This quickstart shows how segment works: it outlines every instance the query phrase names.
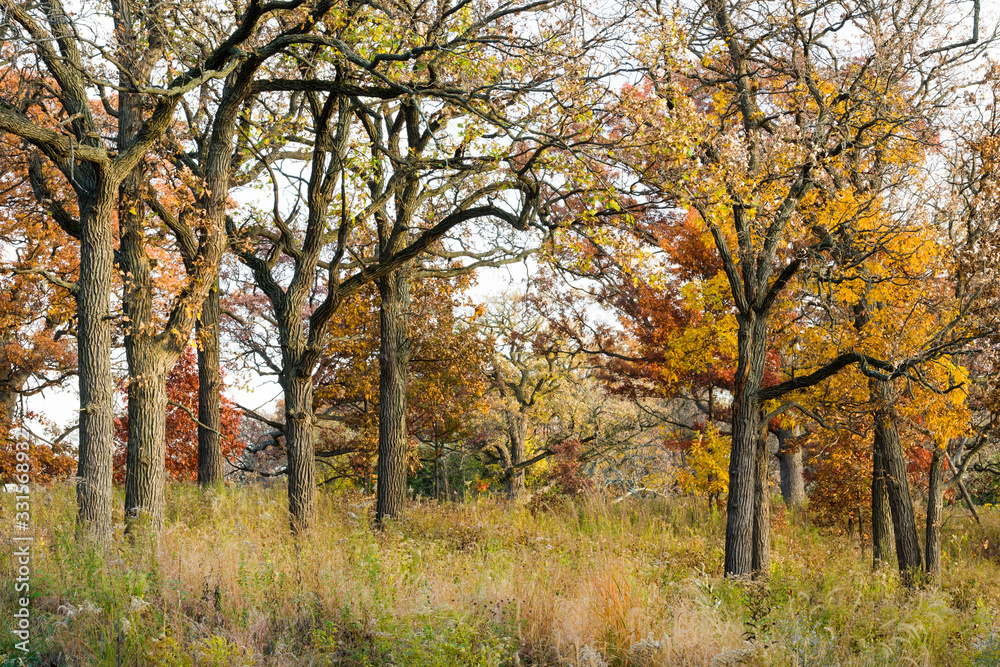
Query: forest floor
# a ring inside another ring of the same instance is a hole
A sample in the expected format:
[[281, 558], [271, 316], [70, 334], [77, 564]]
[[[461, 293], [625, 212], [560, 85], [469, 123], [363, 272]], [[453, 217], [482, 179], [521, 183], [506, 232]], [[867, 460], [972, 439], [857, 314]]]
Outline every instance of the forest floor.
[[[625, 665], [1000, 665], [1000, 508], [983, 509], [984, 528], [972, 527], [960, 507], [947, 508], [943, 533], [944, 569], [941, 586], [906, 591], [890, 569], [873, 570], [857, 539], [812, 527], [806, 517], [791, 517], [777, 503], [772, 514], [772, 579], [764, 586], [723, 580], [723, 517], [688, 499], [638, 500], [612, 504], [598, 498], [578, 498], [540, 509], [511, 509], [488, 497], [464, 504], [417, 502], [382, 534], [371, 531], [371, 499], [355, 494], [320, 493], [317, 530], [297, 542], [289, 536], [282, 488], [230, 487], [205, 495], [189, 484], [169, 487], [166, 525], [157, 545], [116, 536], [113, 544], [99, 549], [79, 547], [74, 537], [75, 495], [69, 484], [34, 492], [30, 585], [31, 649], [23, 664], [176, 666], [305, 665], [382, 666]], [[0, 517], [0, 617], [4, 626], [15, 624], [17, 543], [12, 540], [13, 499], [4, 493]], [[5, 630], [0, 637], [0, 666], [20, 664], [19, 638]]]

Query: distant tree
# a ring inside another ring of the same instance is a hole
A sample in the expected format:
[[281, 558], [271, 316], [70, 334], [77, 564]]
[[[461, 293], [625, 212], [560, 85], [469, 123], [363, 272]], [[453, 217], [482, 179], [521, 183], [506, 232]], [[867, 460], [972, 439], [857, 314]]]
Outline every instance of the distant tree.
[[[418, 451], [418, 442], [432, 449], [430, 460], [436, 466], [443, 448], [463, 441], [468, 432], [469, 414], [483, 409], [485, 389], [482, 368], [488, 356], [488, 342], [480, 334], [480, 319], [462, 291], [468, 287], [470, 276], [449, 279], [427, 278], [414, 282], [406, 317], [420, 323], [409, 336], [410, 356], [407, 366], [407, 456], [406, 469], [411, 472], [420, 465], [425, 453]], [[371, 473], [377, 468], [380, 389], [378, 359], [381, 342], [378, 297], [370, 286], [341, 307], [334, 319], [327, 351], [316, 374], [316, 407], [318, 424], [337, 426], [321, 434], [316, 456], [325, 458], [347, 454], [349, 464], [358, 468], [355, 473]], [[330, 440], [329, 447], [325, 441], [328, 432]]]
[[532, 423], [540, 424], [548, 420], [540, 419], [547, 411], [542, 408], [546, 398], [565, 384], [575, 382], [583, 358], [572, 354], [573, 345], [559, 336], [559, 331], [545, 317], [543, 304], [538, 302], [539, 294], [508, 294], [494, 301], [487, 310], [486, 322], [496, 347], [491, 370], [491, 386], [498, 396], [497, 407], [502, 415], [503, 437], [492, 439], [490, 443], [500, 462], [507, 498], [517, 502], [525, 493], [525, 470], [531, 465], [555, 453], [544, 446], [540, 451], [528, 453], [528, 437]]

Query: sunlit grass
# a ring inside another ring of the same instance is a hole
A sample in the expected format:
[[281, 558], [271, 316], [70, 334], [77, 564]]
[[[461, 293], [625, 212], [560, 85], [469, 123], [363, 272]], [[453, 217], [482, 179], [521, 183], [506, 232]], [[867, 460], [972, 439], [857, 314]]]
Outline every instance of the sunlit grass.
[[[320, 494], [317, 530], [298, 542], [289, 537], [282, 488], [230, 487], [206, 495], [191, 485], [170, 487], [166, 526], [158, 544], [130, 543], [119, 533], [106, 549], [81, 548], [74, 539], [74, 493], [67, 485], [33, 495], [32, 664], [99, 665], [441, 665], [991, 665], [1000, 661], [1000, 638], [996, 617], [1000, 602], [995, 539], [1000, 539], [1000, 512], [984, 511], [985, 529], [973, 529], [957, 508], [944, 527], [945, 569], [941, 587], [906, 591], [888, 569], [872, 572], [855, 539], [820, 532], [805, 521], [775, 511], [772, 578], [766, 586], [739, 584], [721, 578], [724, 517], [686, 499], [609, 503], [599, 498], [580, 498], [534, 513], [484, 497], [467, 504], [412, 503], [406, 517], [379, 535], [368, 525], [372, 499], [358, 495]], [[10, 581], [13, 570], [10, 498], [3, 499], [0, 581]], [[0, 616], [10, 620], [15, 602], [12, 584], [0, 596]], [[5, 634], [0, 647], [10, 665], [20, 654]]]

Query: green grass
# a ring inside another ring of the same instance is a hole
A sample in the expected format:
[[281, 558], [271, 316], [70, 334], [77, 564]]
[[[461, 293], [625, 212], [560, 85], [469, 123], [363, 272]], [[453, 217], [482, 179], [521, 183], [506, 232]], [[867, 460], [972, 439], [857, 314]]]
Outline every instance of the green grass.
[[[413, 503], [405, 518], [378, 535], [369, 527], [370, 498], [348, 494], [321, 494], [316, 531], [297, 542], [288, 535], [283, 489], [230, 487], [205, 495], [194, 486], [174, 485], [168, 491], [167, 522], [159, 542], [130, 544], [120, 533], [104, 548], [81, 547], [74, 538], [74, 493], [69, 486], [35, 490], [33, 497], [32, 651], [25, 664], [209, 666], [269, 665], [432, 666], [579, 665], [992, 665], [1000, 663], [1000, 579], [995, 561], [1000, 537], [1000, 510], [984, 509], [984, 529], [972, 528], [957, 508], [945, 524], [942, 586], [904, 590], [891, 570], [872, 571], [855, 539], [817, 530], [806, 520], [774, 512], [772, 575], [766, 586], [741, 584], [721, 578], [724, 517], [688, 499], [638, 500], [612, 505], [599, 498], [582, 498], [533, 512], [485, 498], [466, 504]], [[0, 521], [0, 583], [13, 578], [10, 498], [4, 498]], [[19, 665], [13, 634], [0, 634], [0, 665]], [[16, 603], [12, 584], [0, 592], [0, 618], [11, 619]]]

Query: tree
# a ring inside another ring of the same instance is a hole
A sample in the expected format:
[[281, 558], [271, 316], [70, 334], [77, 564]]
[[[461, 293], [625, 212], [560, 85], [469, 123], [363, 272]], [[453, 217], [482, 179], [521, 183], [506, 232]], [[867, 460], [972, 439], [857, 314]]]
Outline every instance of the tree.
[[[470, 416], [484, 409], [485, 377], [483, 366], [489, 356], [489, 341], [481, 336], [479, 312], [462, 293], [472, 281], [466, 272], [452, 278], [441, 278], [439, 269], [417, 266], [414, 272], [422, 278], [414, 283], [406, 316], [420, 323], [410, 339], [411, 354], [407, 370], [407, 445], [406, 469], [411, 472], [425, 462], [434, 466], [439, 493], [446, 482], [445, 452], [465, 441], [470, 429]], [[317, 456], [325, 461], [348, 454], [348, 469], [336, 468], [333, 475], [350, 476], [364, 484], [377, 465], [380, 391], [379, 350], [382, 344], [379, 298], [371, 285], [339, 309], [331, 325], [328, 347], [315, 376], [315, 405], [318, 423], [328, 425], [320, 432]], [[430, 449], [429, 454], [417, 450], [416, 442]]]
[[[242, 62], [241, 46], [252, 40], [272, 13], [289, 13], [304, 3], [266, 4], [252, 1], [221, 42], [201, 48], [193, 64], [184, 61], [168, 27], [177, 20], [196, 26], [191, 8], [181, 4], [146, 7], [127, 2], [113, 4], [99, 17], [115, 27], [112, 31], [100, 30], [65, 9], [60, 0], [25, 6], [6, 0], [0, 6], [5, 16], [7, 74], [17, 73], [22, 84], [0, 102], [0, 129], [33, 145], [57, 170], [73, 190], [78, 217], [57, 202], [48, 181], [38, 178], [33, 185], [40, 202], [80, 245], [79, 278], [75, 287], [81, 412], [78, 478], [79, 523], [99, 538], [110, 533], [111, 471], [113, 423], [110, 357], [111, 331], [111, 282], [116, 259], [113, 236], [116, 213], [123, 243], [118, 256], [127, 278], [125, 311], [139, 325], [149, 320], [149, 259], [145, 251], [142, 208], [144, 159], [169, 128], [181, 98], [206, 81], [226, 77]], [[144, 459], [137, 461], [127, 503], [151, 514], [155, 526], [162, 510], [162, 466], [158, 441], [165, 402], [162, 379], [185, 342], [196, 313], [214, 281], [223, 246], [219, 226], [209, 222], [197, 245], [200, 263], [186, 290], [182, 292], [161, 334], [133, 327], [127, 344], [136, 404], [146, 401], [149, 413], [135, 413], [130, 421], [137, 437], [143, 436]], [[100, 105], [119, 120], [109, 142], [92, 105]], [[116, 106], [107, 90], [118, 92]], [[113, 72], [114, 81], [104, 78], [106, 70]]]
[[67, 243], [54, 221], [39, 210], [31, 186], [29, 170], [41, 168], [38, 164], [32, 165], [30, 152], [23, 150], [19, 140], [6, 136], [0, 139], [2, 147], [3, 173], [7, 175], [0, 212], [0, 239], [7, 250], [0, 271], [0, 380], [0, 428], [7, 433], [18, 424], [18, 404], [21, 398], [34, 395], [51, 388], [63, 386], [75, 374], [76, 360], [72, 343], [73, 331], [73, 298], [69, 289], [75, 280], [78, 249], [72, 241]]
[[[304, 15], [297, 2], [280, 8], [295, 18], [283, 24], [281, 32], [266, 35], [267, 42], [222, 82], [210, 80], [199, 88], [197, 99], [182, 99], [183, 121], [170, 131], [167, 158], [173, 166], [172, 173], [160, 174], [172, 181], [172, 191], [187, 190], [187, 197], [174, 198], [173, 207], [150, 187], [147, 201], [174, 236], [189, 274], [197, 270], [196, 240], [186, 222], [204, 219], [224, 229], [233, 206], [232, 191], [249, 186], [278, 159], [307, 157], [305, 149], [286, 151], [286, 146], [301, 129], [304, 110], [300, 100], [289, 105], [286, 115], [278, 116], [268, 104], [274, 88], [283, 89], [302, 71], [286, 57], [293, 45], [315, 39], [310, 33], [333, 10], [330, 3], [319, 3]], [[223, 456], [219, 434], [221, 377], [220, 366], [220, 286], [217, 278], [202, 304], [196, 325], [199, 357], [199, 484], [209, 486], [222, 482]], [[211, 41], [223, 42], [228, 39], [228, 23], [224, 16], [206, 23], [203, 29]], [[190, 50], [183, 55], [193, 62], [199, 58], [198, 49]]]
[[[654, 195], [695, 209], [713, 239], [736, 311], [738, 360], [734, 385], [725, 568], [727, 576], [767, 575], [766, 494], [761, 494], [766, 402], [819, 382], [849, 364], [863, 362], [867, 371], [889, 379], [901, 371], [898, 367], [851, 350], [810, 372], [767, 387], [764, 381], [773, 309], [794, 276], [829, 247], [825, 236], [812, 230], [812, 212], [831, 205], [848, 189], [863, 202], [899, 180], [898, 164], [894, 178], [881, 170], [873, 192], [856, 187], [858, 175], [864, 180], [881, 154], [901, 142], [925, 143], [932, 138], [936, 111], [949, 94], [944, 76], [959, 61], [972, 56], [980, 45], [935, 52], [908, 45], [929, 43], [943, 8], [934, 1], [907, 3], [908, 23], [891, 20], [904, 8], [896, 3], [838, 2], [836, 13], [813, 4], [788, 6], [715, 0], [679, 14], [678, 22], [689, 31], [680, 46], [693, 58], [671, 59], [670, 41], [648, 63], [654, 87], [672, 123], [648, 126], [637, 120], [636, 129], [660, 146], [654, 158], [673, 167], [651, 171], [649, 161], [637, 170]], [[693, 106], [700, 106], [702, 122], [693, 126], [697, 140], [678, 143], [669, 136], [682, 116], [691, 127]], [[831, 39], [840, 26], [851, 25], [865, 40], [849, 53]]]
[[[936, 224], [951, 242], [953, 255], [949, 273], [949, 286], [953, 299], [963, 306], [962, 326], [971, 331], [972, 343], [962, 352], [962, 365], [967, 374], [963, 390], [970, 415], [967, 434], [934, 445], [929, 475], [924, 568], [931, 581], [939, 581], [941, 565], [940, 531], [944, 488], [956, 485], [978, 523], [979, 519], [972, 497], [963, 479], [973, 460], [981, 460], [983, 448], [995, 442], [996, 424], [997, 388], [994, 358], [997, 327], [997, 298], [1000, 294], [995, 264], [1000, 238], [996, 224], [998, 208], [997, 168], [1000, 124], [997, 117], [998, 73], [995, 65], [990, 64], [979, 86], [966, 94], [966, 100], [978, 102], [976, 114], [956, 117], [953, 127], [958, 138], [947, 155], [947, 167], [936, 184], [938, 194], [933, 201]], [[945, 482], [943, 477], [945, 466], [950, 470], [951, 479]], [[987, 472], [990, 467], [975, 463], [973, 467]]]
[[[933, 451], [967, 434], [969, 416], [964, 388], [969, 377], [960, 357], [979, 334], [971, 319], [977, 306], [970, 300], [957, 297], [952, 279], [955, 254], [922, 206], [911, 197], [897, 201], [884, 192], [848, 225], [840, 224], [840, 239], [833, 243], [833, 267], [821, 267], [807, 279], [825, 285], [820, 293], [803, 299], [796, 348], [785, 351], [790, 363], [809, 371], [815, 358], [828, 357], [843, 349], [852, 349], [901, 367], [908, 381], [906, 391], [890, 378], [848, 373], [824, 383], [822, 401], [838, 403], [854, 411], [848, 420], [835, 417], [833, 421], [852, 421], [856, 433], [863, 423], [872, 433], [872, 481], [873, 555], [876, 562], [886, 559], [893, 541], [904, 579], [923, 567], [910, 489], [913, 460], [931, 462], [933, 455], [922, 456], [924, 445]], [[914, 163], [923, 158], [915, 148], [894, 158]], [[911, 175], [911, 191], [919, 192], [919, 180]], [[847, 410], [835, 408], [822, 410], [829, 415]]]
[[[31, 142], [51, 160], [72, 185], [78, 202], [79, 222], [59, 206], [54, 212], [57, 222], [80, 240], [80, 277], [76, 287], [81, 409], [78, 499], [80, 523], [100, 537], [110, 532], [110, 493], [111, 398], [109, 296], [113, 266], [111, 227], [116, 188], [152, 143], [144, 137], [115, 157], [110, 155], [92, 114], [86, 90], [86, 67], [68, 15], [59, 2], [50, 3], [41, 14], [5, 1], [3, 8], [13, 40], [21, 42], [37, 60], [20, 73], [23, 88], [6, 96], [0, 110], [0, 129]], [[53, 80], [53, 103], [69, 120], [66, 135], [56, 129], [56, 119], [35, 95], [46, 76]], [[172, 104], [161, 106], [151, 127], [154, 139], [167, 120]], [[11, 60], [8, 75], [26, 60]], [[39, 109], [35, 120], [29, 114], [32, 108]]]
[[[121, 241], [124, 266], [135, 288], [126, 292], [125, 309], [132, 329], [125, 342], [130, 369], [129, 417], [130, 438], [126, 483], [126, 506], [129, 512], [148, 513], [157, 527], [162, 519], [162, 446], [166, 401], [163, 379], [180, 355], [193, 327], [200, 322], [205, 389], [201, 401], [210, 422], [198, 437], [202, 447], [211, 450], [218, 444], [205, 431], [220, 431], [214, 424], [218, 386], [216, 327], [218, 314], [216, 301], [218, 269], [226, 242], [226, 216], [234, 167], [233, 149], [246, 148], [237, 138], [238, 128], [252, 113], [249, 104], [259, 72], [265, 63], [284, 54], [295, 44], [311, 41], [310, 32], [333, 8], [329, 3], [320, 3], [297, 15], [276, 33], [268, 27], [251, 24], [237, 27], [234, 35], [258, 29], [263, 42], [250, 57], [240, 59], [221, 88], [210, 126], [195, 144], [195, 155], [175, 155], [175, 165], [204, 182], [189, 188], [200, 195], [191, 203], [202, 210], [197, 214], [170, 216], [162, 206], [156, 208], [162, 222], [174, 235], [187, 272], [187, 283], [179, 292], [161, 332], [156, 333], [152, 310], [153, 294], [149, 260], [143, 238], [143, 216], [123, 217], [129, 222]], [[128, 198], [128, 213], [143, 207], [149, 192], [139, 176]], [[215, 456], [209, 473], [207, 460], [202, 467], [210, 481], [218, 472], [219, 459]], [[281, 6], [282, 10], [294, 10], [300, 3]]]
[[[493, 342], [483, 329], [485, 312], [462, 293], [475, 281], [475, 277], [463, 271], [453, 278], [441, 278], [439, 273], [430, 267], [415, 285], [409, 316], [416, 324], [408, 373], [408, 396], [407, 427], [411, 437], [424, 447], [419, 461], [433, 475], [435, 496], [447, 498], [453, 495], [450, 480], [455, 472], [464, 481], [465, 470], [461, 469], [465, 443], [472, 435], [474, 421], [487, 410], [488, 379], [486, 370], [491, 356]], [[458, 470], [448, 471], [454, 453], [458, 454]]]
[[[444, 6], [429, 13], [366, 6], [324, 39], [340, 72], [304, 53], [310, 75], [301, 82], [261, 82], [263, 89], [306, 91], [312, 156], [302, 197], [301, 218], [275, 210], [272, 223], [277, 231], [261, 233], [262, 225], [231, 228], [238, 254], [270, 302], [281, 344], [281, 361], [274, 363], [286, 398], [284, 431], [289, 458], [289, 496], [293, 531], [306, 530], [312, 522], [314, 486], [313, 376], [325, 347], [331, 319], [344, 300], [369, 283], [381, 281], [387, 309], [397, 308], [404, 294], [390, 274], [405, 267], [459, 225], [491, 220], [523, 230], [536, 219], [553, 165], [547, 161], [547, 150], [565, 145], [575, 128], [555, 137], [542, 132], [558, 126], [551, 116], [568, 112], [545, 104], [538, 95], [560, 95], [577, 82], [553, 83], [584, 60], [567, 33], [565, 41], [518, 36], [520, 26], [543, 7], [511, 3], [497, 8], [476, 7], [458, 12]], [[383, 400], [379, 408], [386, 414], [383, 457], [392, 468], [379, 477], [383, 500], [377, 516], [393, 516], [401, 509], [405, 484], [405, 453], [401, 453], [401, 404]], [[400, 364], [406, 357], [386, 349], [384, 380], [394, 388], [382, 394], [402, 401]], [[386, 27], [386, 34], [355, 31], [360, 22], [370, 20]], [[504, 65], [517, 56], [526, 66], [516, 71]], [[386, 314], [386, 327], [398, 326], [400, 318]], [[277, 272], [282, 254], [289, 262]], [[567, 14], [567, 28], [578, 18]], [[514, 141], [494, 142], [501, 135]]]
[[525, 472], [527, 467], [555, 453], [548, 447], [539, 452], [528, 452], [529, 425], [549, 410], [540, 410], [547, 396], [558, 390], [562, 385], [574, 382], [581, 366], [581, 357], [573, 355], [567, 340], [561, 340], [558, 329], [546, 318], [547, 307], [541, 294], [528, 292], [521, 296], [506, 294], [493, 303], [487, 316], [487, 325], [496, 346], [491, 372], [491, 385], [499, 397], [498, 409], [503, 415], [503, 437], [492, 441], [492, 447], [499, 457], [507, 498], [515, 502], [523, 499], [525, 492]]

